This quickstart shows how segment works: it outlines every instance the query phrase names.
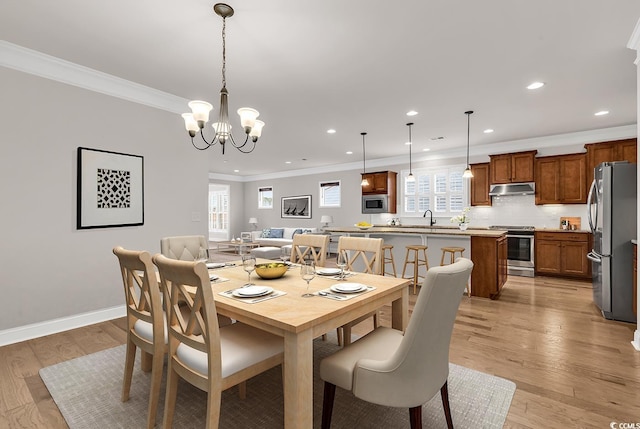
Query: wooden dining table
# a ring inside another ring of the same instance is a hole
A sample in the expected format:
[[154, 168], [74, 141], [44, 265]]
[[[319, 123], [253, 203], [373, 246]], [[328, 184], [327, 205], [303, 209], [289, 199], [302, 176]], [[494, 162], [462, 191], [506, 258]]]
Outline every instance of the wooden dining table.
[[[404, 331], [408, 322], [408, 297], [410, 280], [392, 277], [359, 273], [348, 278], [346, 282], [360, 283], [375, 288], [346, 300], [339, 300], [321, 296], [301, 297], [308, 285], [301, 277], [299, 266], [293, 266], [279, 279], [263, 280], [253, 273], [251, 280], [257, 285], [270, 287], [286, 294], [270, 299], [253, 303], [247, 299], [241, 300], [219, 294], [240, 287], [247, 282], [248, 276], [239, 260], [235, 265], [208, 271], [226, 280], [221, 282], [212, 282], [217, 312], [241, 322], [283, 337], [284, 345], [284, 366], [283, 371], [284, 393], [284, 427], [288, 429], [313, 428], [313, 340], [318, 337], [387, 304], [392, 304], [392, 328]], [[341, 282], [333, 278], [317, 275], [310, 283], [309, 292], [314, 293]], [[274, 261], [258, 260], [257, 263]]]

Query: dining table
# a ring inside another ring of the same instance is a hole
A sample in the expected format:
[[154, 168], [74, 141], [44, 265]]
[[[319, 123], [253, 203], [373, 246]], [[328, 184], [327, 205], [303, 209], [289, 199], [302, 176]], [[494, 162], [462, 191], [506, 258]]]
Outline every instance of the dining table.
[[[313, 343], [314, 339], [387, 304], [391, 304], [391, 322], [392, 328], [404, 331], [408, 322], [408, 298], [410, 279], [360, 273], [349, 273], [349, 277], [343, 281], [333, 276], [316, 275], [309, 285], [309, 290], [314, 296], [308, 297], [301, 296], [307, 291], [307, 283], [302, 279], [299, 266], [292, 264], [282, 277], [275, 279], [262, 279], [254, 272], [248, 276], [242, 265], [242, 261], [223, 264], [209, 270], [217, 312], [243, 323], [283, 337], [284, 353], [283, 369], [284, 397], [284, 427], [288, 429], [313, 428]], [[231, 293], [246, 284], [249, 276], [256, 286], [265, 286], [273, 289], [273, 293], [263, 297], [251, 298], [238, 298]], [[351, 284], [358, 283], [368, 287], [362, 293], [346, 294], [332, 292], [330, 287], [347, 282]], [[257, 259], [257, 263], [273, 263], [274, 261]]]

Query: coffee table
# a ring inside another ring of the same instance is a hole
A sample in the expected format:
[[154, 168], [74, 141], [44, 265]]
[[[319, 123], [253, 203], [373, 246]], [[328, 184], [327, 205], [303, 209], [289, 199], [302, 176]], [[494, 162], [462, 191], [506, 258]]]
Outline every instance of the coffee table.
[[235, 253], [240, 254], [241, 247], [245, 247], [249, 250], [256, 247], [260, 247], [260, 244], [256, 242], [250, 242], [228, 241], [220, 241], [216, 242], [217, 246], [217, 251], [221, 251], [220, 246], [226, 246], [228, 251], [230, 249]]

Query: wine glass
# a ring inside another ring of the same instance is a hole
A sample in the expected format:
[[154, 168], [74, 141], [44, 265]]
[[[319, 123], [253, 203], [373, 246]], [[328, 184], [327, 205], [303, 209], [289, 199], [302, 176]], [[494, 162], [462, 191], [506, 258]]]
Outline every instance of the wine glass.
[[307, 286], [306, 291], [301, 297], [311, 297], [314, 295], [309, 292], [309, 285], [310, 281], [314, 278], [316, 273], [314, 264], [311, 262], [305, 262], [301, 264], [301, 273], [302, 279], [307, 282]]
[[285, 247], [281, 247], [281, 251], [280, 258], [285, 264], [290, 258], [290, 256], [288, 253], [286, 248]]
[[251, 273], [255, 268], [256, 260], [254, 256], [250, 254], [242, 256], [242, 262], [243, 268], [248, 274], [248, 281], [245, 286], [252, 285], [252, 284], [250, 280]]
[[336, 261], [336, 265], [341, 269], [339, 279], [341, 280], [345, 280], [344, 268], [347, 266], [347, 262], [348, 256], [346, 252], [344, 251], [339, 251], [337, 254]]

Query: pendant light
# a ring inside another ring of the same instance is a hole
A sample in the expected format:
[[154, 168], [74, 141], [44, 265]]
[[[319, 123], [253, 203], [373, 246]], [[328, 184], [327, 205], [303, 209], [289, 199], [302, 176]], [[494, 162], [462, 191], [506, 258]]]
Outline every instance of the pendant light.
[[467, 116], [468, 127], [467, 132], [467, 147], [466, 164], [467, 166], [462, 176], [464, 178], [473, 178], [473, 174], [470, 167], [469, 160], [469, 146], [470, 124], [470, 115], [474, 113], [473, 111], [466, 111], [465, 113]]
[[411, 131], [411, 127], [414, 123], [407, 123], [406, 125], [408, 126], [409, 130], [409, 140], [407, 144], [409, 145], [409, 152], [410, 170], [409, 174], [406, 179], [406, 182], [415, 182], [415, 178], [413, 174], [412, 173], [412, 144]]
[[365, 175], [366, 171], [366, 166], [365, 145], [365, 137], [367, 133], [365, 132], [361, 132], [362, 137], [363, 153], [363, 169], [361, 185], [362, 187], [370, 185]]

